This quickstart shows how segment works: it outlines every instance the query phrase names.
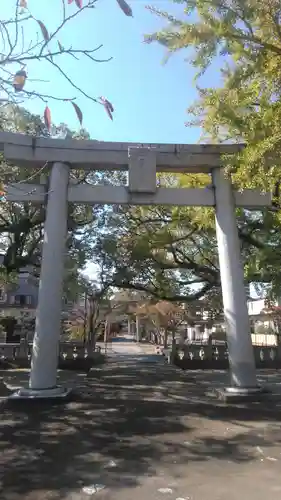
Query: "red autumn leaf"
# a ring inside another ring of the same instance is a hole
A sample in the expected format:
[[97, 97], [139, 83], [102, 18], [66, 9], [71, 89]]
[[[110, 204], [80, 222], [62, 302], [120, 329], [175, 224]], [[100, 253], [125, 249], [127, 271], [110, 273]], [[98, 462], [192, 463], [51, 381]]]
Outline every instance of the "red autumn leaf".
[[125, 0], [117, 0], [117, 2], [119, 6], [126, 16], [133, 17], [133, 13], [131, 8], [127, 3]]
[[24, 70], [20, 70], [15, 73], [13, 83], [14, 90], [17, 92], [21, 91], [23, 88], [24, 87], [27, 76], [26, 72]]
[[107, 98], [101, 97], [100, 98], [101, 102], [103, 105], [110, 119], [113, 120], [113, 116], [112, 113], [114, 112], [114, 108], [111, 102], [106, 99]]
[[73, 3], [74, 0], [68, 0], [68, 4], [69, 4]]
[[82, 8], [83, 4], [83, 0], [75, 0], [75, 2], [78, 8]]
[[27, 8], [27, 1], [25, 0], [20, 0], [20, 7], [23, 8]]
[[77, 104], [73, 102], [70, 103], [72, 104], [74, 108], [79, 121], [82, 126], [83, 119], [83, 115], [81, 110]]
[[51, 125], [51, 114], [50, 110], [48, 106], [47, 105], [44, 111], [44, 119], [45, 125], [48, 130], [49, 131], [50, 131]]
[[47, 29], [43, 22], [39, 20], [37, 20], [38, 23], [41, 29], [42, 34], [45, 41], [47, 42], [49, 39], [49, 34]]

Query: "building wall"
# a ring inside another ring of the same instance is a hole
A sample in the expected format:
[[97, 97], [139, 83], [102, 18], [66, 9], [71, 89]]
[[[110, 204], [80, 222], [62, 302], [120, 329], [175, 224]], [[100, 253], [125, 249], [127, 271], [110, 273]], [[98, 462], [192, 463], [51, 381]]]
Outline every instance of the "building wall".
[[265, 307], [265, 300], [263, 299], [260, 299], [256, 300], [248, 301], [248, 311], [250, 315], [259, 315]]
[[39, 280], [31, 274], [32, 270], [31, 268], [20, 270], [16, 283], [14, 284], [0, 289], [0, 312], [1, 316], [19, 316], [23, 312], [33, 316], [37, 306], [38, 300]]

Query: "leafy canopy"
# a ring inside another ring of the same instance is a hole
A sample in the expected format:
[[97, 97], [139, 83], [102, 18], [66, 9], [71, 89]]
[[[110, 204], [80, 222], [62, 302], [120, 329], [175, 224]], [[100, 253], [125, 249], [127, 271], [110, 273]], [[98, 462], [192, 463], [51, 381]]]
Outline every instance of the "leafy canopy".
[[[231, 161], [226, 158], [226, 164], [235, 172], [234, 181], [241, 187], [260, 187], [264, 189], [271, 188], [280, 177], [280, 164], [281, 134], [280, 129], [281, 105], [280, 101], [281, 61], [281, 5], [279, 0], [247, 0], [177, 0], [176, 4], [183, 4], [183, 12], [179, 19], [151, 7], [151, 12], [163, 17], [168, 23], [164, 29], [145, 38], [147, 42], [157, 41], [166, 47], [170, 53], [187, 48], [191, 50], [190, 62], [197, 70], [196, 78], [199, 92], [199, 100], [187, 110], [195, 117], [190, 124], [200, 125], [208, 139], [217, 142], [227, 141], [244, 142], [248, 146]], [[220, 65], [221, 83], [219, 88], [200, 88], [200, 76], [215, 62]]]

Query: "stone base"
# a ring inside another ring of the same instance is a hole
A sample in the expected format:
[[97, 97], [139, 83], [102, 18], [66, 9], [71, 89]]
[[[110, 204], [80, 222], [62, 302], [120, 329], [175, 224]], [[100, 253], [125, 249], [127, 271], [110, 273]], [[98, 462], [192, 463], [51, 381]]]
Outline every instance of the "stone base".
[[72, 393], [72, 388], [66, 388], [59, 386], [50, 389], [35, 390], [28, 388], [20, 388], [15, 392], [8, 396], [8, 400], [12, 402], [13, 401], [40, 401], [59, 402], [63, 402], [68, 401]]
[[229, 387], [217, 389], [216, 388], [215, 393], [218, 399], [226, 403], [240, 403], [255, 402], [259, 402], [270, 399], [272, 393], [267, 389], [263, 387], [258, 386], [256, 387], [244, 387], [246, 388], [238, 387]]

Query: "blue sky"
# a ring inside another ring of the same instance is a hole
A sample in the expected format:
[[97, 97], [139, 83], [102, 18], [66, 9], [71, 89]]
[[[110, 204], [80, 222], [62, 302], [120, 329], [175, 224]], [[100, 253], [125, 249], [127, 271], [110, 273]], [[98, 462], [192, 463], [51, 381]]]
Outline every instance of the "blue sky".
[[[198, 140], [201, 131], [194, 129], [187, 129], [183, 123], [188, 119], [186, 108], [196, 99], [196, 91], [193, 84], [194, 71], [185, 60], [186, 53], [182, 52], [172, 57], [166, 65], [161, 64], [165, 50], [158, 44], [147, 45], [142, 42], [144, 33], [150, 33], [164, 26], [166, 21], [153, 15], [145, 8], [148, 2], [141, 0], [128, 0], [133, 10], [134, 18], [126, 17], [120, 9], [116, 0], [98, 0], [95, 11], [83, 12], [64, 29], [58, 40], [66, 47], [71, 45], [75, 48], [94, 48], [103, 42], [103, 47], [96, 55], [101, 58], [113, 57], [112, 61], [105, 63], [93, 63], [85, 58], [75, 61], [70, 55], [55, 59], [78, 86], [93, 96], [106, 96], [115, 106], [114, 121], [110, 121], [102, 107], [91, 102], [72, 89], [66, 81], [55, 70], [45, 63], [33, 63], [27, 68], [29, 77], [49, 80], [49, 84], [28, 82], [26, 88], [30, 90], [37, 89], [57, 96], [70, 97], [76, 96], [84, 115], [84, 125], [94, 139], [109, 141], [128, 141], [168, 143], [192, 143]], [[35, 17], [43, 21], [50, 32], [54, 31], [60, 20], [61, 10], [61, 0], [27, 0], [29, 8]], [[54, 123], [64, 121], [72, 128], [79, 128], [75, 114], [70, 104], [49, 101]], [[170, 1], [156, 0], [155, 7], [169, 12], [182, 14], [183, 6], [174, 4]], [[37, 113], [43, 113], [44, 105], [40, 100], [27, 104], [28, 108]], [[208, 74], [208, 85], [218, 83], [218, 72], [214, 67]], [[38, 29], [36, 23], [32, 20], [26, 34], [32, 37]], [[74, 12], [77, 8], [74, 3], [66, 6], [69, 12]], [[10, 6], [15, 4], [15, 0], [10, 0]]]

